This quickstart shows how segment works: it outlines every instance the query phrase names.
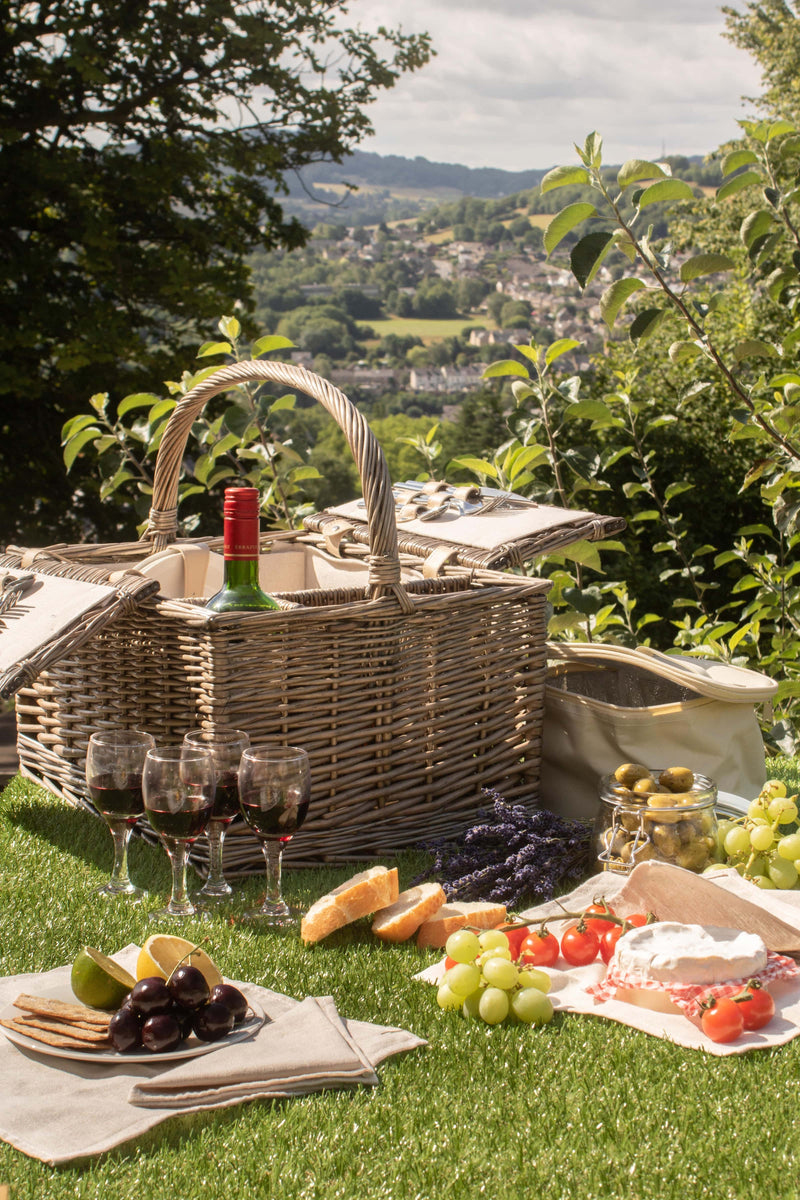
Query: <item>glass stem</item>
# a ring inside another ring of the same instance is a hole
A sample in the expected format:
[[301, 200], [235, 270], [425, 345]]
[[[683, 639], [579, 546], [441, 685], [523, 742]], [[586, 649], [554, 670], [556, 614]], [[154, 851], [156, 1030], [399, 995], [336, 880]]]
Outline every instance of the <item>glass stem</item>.
[[207, 881], [208, 886], [222, 886], [225, 882], [223, 868], [223, 847], [224, 829], [212, 821], [207, 828], [207, 836], [209, 851], [209, 871]]
[[281, 879], [283, 843], [276, 839], [266, 839], [262, 846], [264, 854], [266, 869], [266, 892], [264, 904], [264, 908], [280, 906], [282, 902]]
[[114, 860], [111, 873], [110, 882], [115, 889], [124, 890], [132, 885], [129, 876], [127, 859], [128, 845], [132, 831], [131, 827], [126, 824], [116, 823], [110, 826], [113, 842]]
[[193, 911], [193, 907], [187, 896], [186, 871], [187, 865], [187, 843], [182, 840], [172, 838], [164, 841], [169, 856], [172, 868], [172, 892], [168, 906], [168, 911], [184, 913]]

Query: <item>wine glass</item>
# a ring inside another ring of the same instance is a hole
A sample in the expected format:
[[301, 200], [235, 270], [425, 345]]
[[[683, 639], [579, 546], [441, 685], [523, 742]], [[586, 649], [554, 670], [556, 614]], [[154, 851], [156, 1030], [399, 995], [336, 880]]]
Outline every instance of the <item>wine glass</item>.
[[113, 839], [114, 859], [110, 879], [97, 891], [103, 898], [123, 897], [138, 898], [145, 893], [130, 881], [127, 862], [128, 843], [136, 820], [143, 814], [142, 775], [147, 750], [155, 747], [155, 739], [146, 732], [131, 730], [103, 730], [92, 733], [88, 743], [85, 769], [88, 792], [93, 803], [108, 825]]
[[245, 913], [245, 918], [276, 926], [290, 924], [295, 919], [281, 894], [281, 864], [283, 847], [304, 822], [309, 807], [311, 782], [308, 754], [300, 748], [261, 745], [244, 749], [239, 772], [239, 792], [242, 814], [260, 842], [265, 856], [267, 889], [262, 907]]
[[250, 743], [249, 734], [239, 729], [192, 730], [184, 736], [184, 746], [210, 750], [213, 758], [216, 774], [216, 791], [212, 815], [206, 831], [209, 848], [209, 871], [205, 884], [195, 898], [195, 902], [203, 906], [215, 904], [230, 898], [234, 892], [224, 877], [223, 860], [223, 844], [227, 827], [240, 812], [238, 786], [238, 769], [242, 753]]
[[149, 913], [150, 919], [155, 920], [171, 917], [191, 917], [197, 912], [187, 894], [186, 871], [188, 847], [205, 830], [213, 810], [216, 777], [211, 750], [179, 745], [149, 750], [146, 756], [142, 780], [145, 811], [152, 827], [159, 835], [170, 859], [172, 870], [172, 887], [170, 899], [166, 907]]

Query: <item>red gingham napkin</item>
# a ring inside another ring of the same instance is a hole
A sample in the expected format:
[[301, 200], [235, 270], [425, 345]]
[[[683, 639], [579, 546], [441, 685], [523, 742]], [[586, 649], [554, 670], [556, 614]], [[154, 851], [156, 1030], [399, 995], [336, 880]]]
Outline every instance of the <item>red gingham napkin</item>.
[[672, 1002], [691, 1018], [699, 1015], [698, 999], [704, 995], [713, 995], [718, 998], [736, 996], [752, 978], [765, 985], [774, 981], [788, 979], [800, 973], [800, 966], [790, 958], [770, 951], [766, 967], [759, 972], [716, 985], [676, 984], [665, 984], [642, 978], [631, 972], [622, 972], [611, 963], [604, 979], [598, 983], [586, 988], [586, 992], [602, 1002], [614, 998], [617, 988], [635, 988], [647, 990], [661, 991], [667, 994]]

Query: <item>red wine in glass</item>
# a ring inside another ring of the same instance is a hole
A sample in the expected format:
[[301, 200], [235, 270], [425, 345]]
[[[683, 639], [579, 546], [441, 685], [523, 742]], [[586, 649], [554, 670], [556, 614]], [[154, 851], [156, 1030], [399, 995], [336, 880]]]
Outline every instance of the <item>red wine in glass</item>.
[[238, 772], [227, 772], [218, 779], [212, 815], [211, 820], [224, 822], [225, 826], [229, 825], [240, 812], [238, 781]]
[[152, 802], [148, 807], [148, 817], [153, 829], [163, 837], [182, 840], [191, 843], [204, 832], [212, 812], [212, 804], [205, 802], [203, 797], [198, 797], [198, 801], [172, 812], [166, 804], [163, 808], [158, 806], [158, 801]]
[[249, 826], [259, 839], [276, 839], [282, 842], [288, 842], [294, 833], [302, 826], [308, 811], [310, 800], [310, 779], [304, 787], [272, 788], [268, 786], [243, 790], [241, 797], [241, 810]]
[[89, 795], [94, 805], [107, 822], [120, 821], [132, 826], [144, 812], [144, 806], [141, 782], [141, 774], [130, 777], [124, 786], [119, 786], [112, 774], [94, 776], [87, 780]]
[[208, 878], [195, 899], [198, 905], [205, 908], [229, 901], [234, 891], [224, 877], [223, 844], [228, 825], [240, 814], [238, 784], [238, 771], [242, 753], [249, 744], [249, 735], [244, 731], [217, 726], [213, 728], [192, 730], [184, 736], [184, 746], [210, 750], [213, 757], [217, 778], [216, 792], [213, 811], [206, 831], [209, 856]]
[[277, 926], [287, 925], [296, 920], [281, 894], [281, 861], [283, 848], [304, 822], [309, 808], [311, 785], [310, 767], [307, 753], [298, 747], [254, 746], [243, 751], [239, 773], [241, 811], [247, 823], [261, 843], [265, 858], [267, 890], [261, 908], [245, 912], [244, 919]]

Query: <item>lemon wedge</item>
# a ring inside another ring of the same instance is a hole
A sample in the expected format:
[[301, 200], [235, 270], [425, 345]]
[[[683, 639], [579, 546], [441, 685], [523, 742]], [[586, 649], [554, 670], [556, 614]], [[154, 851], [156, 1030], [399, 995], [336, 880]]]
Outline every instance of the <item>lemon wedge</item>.
[[181, 960], [200, 969], [210, 989], [223, 981], [223, 976], [212, 960], [204, 950], [188, 940], [174, 935], [156, 934], [150, 936], [144, 944], [138, 957], [136, 969], [137, 980], [152, 976], [158, 976], [167, 979]]

